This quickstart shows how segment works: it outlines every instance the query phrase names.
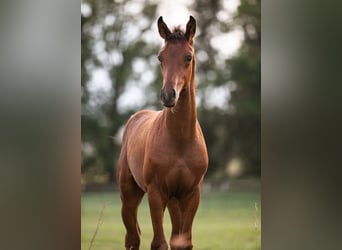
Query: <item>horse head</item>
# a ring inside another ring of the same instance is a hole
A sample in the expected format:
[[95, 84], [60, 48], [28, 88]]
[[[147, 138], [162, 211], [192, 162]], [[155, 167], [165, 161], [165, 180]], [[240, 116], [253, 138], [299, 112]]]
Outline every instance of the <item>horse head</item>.
[[170, 108], [176, 105], [181, 93], [188, 88], [195, 69], [195, 57], [194, 53], [193, 40], [196, 30], [196, 21], [191, 15], [186, 27], [185, 32], [178, 27], [174, 28], [172, 33], [169, 29], [160, 16], [158, 20], [158, 30], [160, 35], [164, 40], [165, 42], [159, 53], [158, 58], [160, 62], [163, 79], [163, 83], [160, 95], [162, 103], [165, 107]]

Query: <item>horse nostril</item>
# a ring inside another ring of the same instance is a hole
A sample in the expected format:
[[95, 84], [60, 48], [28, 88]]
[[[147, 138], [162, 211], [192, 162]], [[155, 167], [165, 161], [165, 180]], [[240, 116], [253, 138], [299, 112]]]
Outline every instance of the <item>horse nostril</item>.
[[164, 106], [166, 105], [164, 104], [171, 106], [169, 105], [174, 105], [174, 103], [176, 99], [176, 93], [175, 89], [171, 88], [173, 89], [164, 90], [166, 89], [161, 89], [160, 94], [161, 101], [163, 102]]
[[172, 89], [171, 94], [172, 98], [175, 98], [176, 97], [176, 93], [175, 89]]

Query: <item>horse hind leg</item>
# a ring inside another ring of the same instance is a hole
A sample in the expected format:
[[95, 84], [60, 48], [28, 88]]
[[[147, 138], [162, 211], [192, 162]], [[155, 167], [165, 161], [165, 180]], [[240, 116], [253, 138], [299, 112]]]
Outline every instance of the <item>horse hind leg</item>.
[[140, 245], [140, 230], [137, 219], [137, 213], [138, 207], [145, 193], [139, 187], [134, 180], [132, 176], [128, 171], [128, 167], [121, 172], [120, 181], [119, 179], [120, 185], [120, 194], [122, 202], [121, 214], [123, 222], [126, 228], [125, 245], [126, 250], [138, 250]]
[[139, 187], [132, 187], [125, 190], [121, 192], [122, 202], [122, 206], [121, 213], [123, 222], [126, 228], [125, 244], [126, 250], [138, 250], [140, 245], [140, 230], [139, 225], [137, 219], [137, 213], [138, 207], [143, 197], [144, 193]]

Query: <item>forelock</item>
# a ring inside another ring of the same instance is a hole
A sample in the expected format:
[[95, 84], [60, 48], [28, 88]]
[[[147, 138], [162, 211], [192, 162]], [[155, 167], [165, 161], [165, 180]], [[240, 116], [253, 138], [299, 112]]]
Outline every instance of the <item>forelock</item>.
[[181, 41], [185, 41], [187, 40], [185, 36], [185, 32], [178, 26], [174, 28], [173, 29], [173, 30], [171, 34], [166, 37], [166, 41], [173, 42]]

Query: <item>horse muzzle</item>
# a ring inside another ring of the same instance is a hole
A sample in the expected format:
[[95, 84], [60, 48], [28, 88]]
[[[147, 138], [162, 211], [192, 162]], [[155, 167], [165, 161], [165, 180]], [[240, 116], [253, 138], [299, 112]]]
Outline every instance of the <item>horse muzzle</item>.
[[161, 90], [160, 95], [163, 106], [168, 107], [166, 108], [171, 108], [175, 106], [176, 102], [176, 93], [175, 89], [172, 88], [167, 91], [163, 89]]

